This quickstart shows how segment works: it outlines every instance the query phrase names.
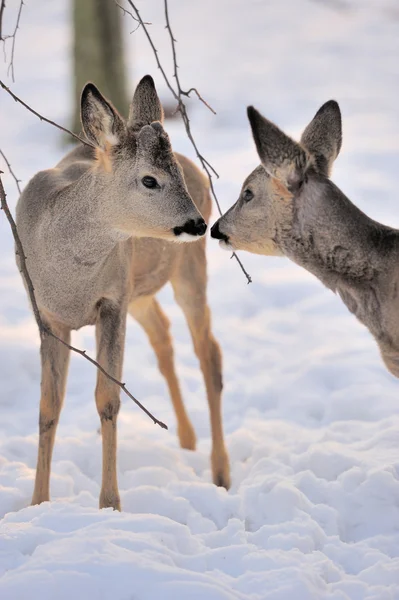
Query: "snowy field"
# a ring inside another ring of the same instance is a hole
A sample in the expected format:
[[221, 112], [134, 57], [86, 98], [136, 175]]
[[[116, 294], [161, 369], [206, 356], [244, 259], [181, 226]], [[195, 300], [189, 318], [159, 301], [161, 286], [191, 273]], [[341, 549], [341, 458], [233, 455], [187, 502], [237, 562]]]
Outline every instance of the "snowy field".
[[[129, 320], [124, 375], [129, 388], [161, 419], [169, 423], [169, 433], [157, 428], [124, 396], [119, 421], [119, 478], [123, 513], [97, 509], [101, 474], [101, 442], [94, 399], [95, 369], [74, 355], [53, 459], [52, 502], [30, 508], [36, 458], [40, 374], [37, 332], [14, 261], [12, 238], [4, 216], [0, 215], [0, 600], [111, 600], [399, 600], [399, 383], [385, 371], [372, 337], [316, 279], [286, 260], [240, 255], [255, 282], [249, 287], [235, 262], [209, 239], [209, 294], [215, 332], [224, 354], [224, 421], [232, 468], [232, 489], [228, 492], [211, 484], [209, 422], [203, 382], [184, 320], [168, 287], [159, 296], [172, 321], [178, 368], [186, 403], [200, 442], [196, 453], [179, 450], [173, 414], [165, 385], [145, 335], [133, 321]], [[334, 180], [368, 215], [399, 228], [399, 10], [396, 0], [319, 1], [315, 0], [170, 0], [170, 14], [176, 39], [183, 86], [196, 86], [219, 114], [215, 117], [196, 101], [190, 102], [193, 130], [201, 150], [222, 176], [215, 186], [224, 210], [236, 200], [244, 177], [258, 164], [244, 109], [250, 102], [292, 134], [297, 136], [323, 102], [334, 97], [342, 107], [344, 131], [343, 148], [333, 174]], [[67, 1], [26, 0], [17, 40], [14, 90], [35, 108], [66, 126], [71, 112], [71, 35]], [[54, 165], [66, 150], [58, 131], [36, 120], [2, 92], [0, 96], [0, 146], [24, 183], [38, 170]], [[133, 26], [126, 16], [131, 87], [147, 72], [153, 74], [164, 99], [169, 98], [142, 31], [128, 35]], [[161, 0], [138, 1], [163, 58], [168, 50]], [[180, 122], [168, 123], [175, 150], [194, 156]], [[73, 335], [74, 345], [94, 351], [93, 329], [87, 328]], [[13, 210], [18, 196], [8, 173], [3, 178]], [[18, 0], [8, 0], [6, 12], [14, 16]], [[6, 79], [6, 66], [1, 65], [1, 78]]]

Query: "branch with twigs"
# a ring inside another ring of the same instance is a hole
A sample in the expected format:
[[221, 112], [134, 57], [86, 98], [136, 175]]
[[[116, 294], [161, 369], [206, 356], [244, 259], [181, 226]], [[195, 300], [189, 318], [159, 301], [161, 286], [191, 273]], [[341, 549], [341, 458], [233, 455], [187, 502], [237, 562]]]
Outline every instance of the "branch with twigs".
[[[140, 22], [133, 14], [133, 13], [128, 10], [120, 4], [119, 3], [117, 0], [114, 0], [116, 5], [122, 10], [124, 15], [127, 14], [131, 16], [131, 18], [137, 22], [137, 26], [130, 32], [131, 34], [135, 32], [140, 26]], [[149, 22], [145, 22], [145, 25], [151, 25], [151, 23]]]
[[[39, 331], [41, 339], [48, 335], [52, 337], [72, 351], [82, 356], [91, 363], [110, 380], [121, 388], [126, 395], [146, 414], [151, 418], [154, 423], [164, 429], [168, 429], [167, 425], [158, 419], [149, 411], [130, 393], [125, 384], [114, 377], [109, 373], [95, 360], [86, 354], [86, 350], [81, 350], [69, 344], [53, 333], [51, 329], [44, 323], [41, 317], [34, 291], [34, 287], [26, 263], [26, 258], [20, 238], [17, 229], [15, 221], [10, 211], [2, 181], [0, 176], [0, 205], [10, 225], [16, 246], [16, 254], [19, 259], [19, 263], [20, 271], [25, 282], [34, 315]], [[9, 170], [15, 181], [20, 192], [19, 182], [3, 152], [0, 149], [0, 152], [6, 163]], [[0, 175], [3, 173], [0, 169]]]
[[15, 46], [17, 33], [19, 26], [21, 17], [22, 9], [24, 5], [24, 1], [20, 0], [20, 4], [15, 27], [14, 31], [9, 38], [12, 39], [12, 44], [10, 62], [8, 67], [7, 74], [11, 73], [12, 81], [15, 82], [14, 63]]
[[[41, 338], [50, 335], [72, 351], [82, 356], [90, 362], [110, 380], [121, 388], [126, 395], [158, 425], [162, 428], [167, 429], [166, 425], [155, 417], [130, 393], [125, 384], [116, 379], [110, 374], [96, 361], [86, 354], [86, 350], [81, 350], [69, 344], [54, 334], [48, 326], [42, 320], [35, 296], [33, 284], [26, 263], [26, 258], [16, 225], [8, 206], [5, 191], [0, 176], [0, 206], [9, 222], [16, 246], [16, 254], [19, 258], [21, 274], [25, 282], [35, 318]], [[159, 68], [169, 89], [178, 103], [178, 109], [181, 113], [187, 134], [204, 169], [208, 176], [211, 190], [220, 214], [222, 214], [213, 184], [211, 171], [218, 177], [217, 173], [210, 163], [201, 155], [191, 133], [190, 123], [182, 96], [189, 97], [191, 92], [196, 93], [197, 97], [215, 114], [215, 112], [194, 87], [185, 92], [181, 87], [178, 75], [175, 46], [175, 42], [170, 26], [168, 12], [167, 0], [165, 0], [165, 12], [167, 24], [171, 39], [174, 63], [174, 70], [177, 87], [177, 91], [172, 87], [158, 58], [158, 54], [146, 27], [147, 23], [143, 21], [137, 9], [131, 0], [127, 0], [137, 15], [137, 20], [132, 13], [116, 3], [124, 12], [128, 14], [142, 26], [154, 53]], [[0, 87], [5, 91], [16, 101], [41, 120], [61, 130], [87, 146], [94, 148], [92, 144], [66, 128], [47, 118], [33, 109], [25, 102], [15, 94], [0, 79]], [[19, 180], [13, 171], [4, 153], [0, 150], [2, 156], [20, 192]], [[2, 36], [2, 21], [5, 5], [5, 0], [1, 0], [0, 9], [0, 40], [5, 40]], [[251, 279], [237, 255], [233, 253], [249, 283]], [[24, 2], [21, 0], [14, 37], [18, 28], [21, 13]], [[12, 59], [14, 52], [14, 42], [13, 44]]]
[[3, 46], [4, 56], [5, 61], [6, 59], [6, 54], [5, 45], [7, 40], [12, 40], [11, 54], [10, 61], [7, 71], [8, 76], [11, 72], [12, 81], [15, 82], [14, 61], [15, 48], [17, 32], [18, 31], [21, 18], [22, 9], [24, 5], [24, 0], [20, 0], [20, 3], [17, 16], [16, 21], [15, 27], [13, 33], [9, 35], [2, 35], [2, 23], [4, 12], [5, 6], [5, 0], [2, 0], [0, 8], [0, 41], [3, 41], [4, 47]]
[[[126, 0], [134, 12], [135, 16], [129, 11], [125, 9], [115, 0], [116, 4], [127, 14], [131, 15], [135, 21], [138, 21], [142, 28], [153, 51], [157, 65], [160, 70], [166, 84], [178, 104], [177, 110], [181, 113], [186, 132], [198, 158], [208, 177], [211, 192], [219, 212], [222, 216], [221, 208], [214, 188], [212, 177], [212, 173], [218, 178], [219, 176], [215, 169], [205, 158], [200, 152], [194, 139], [191, 131], [190, 120], [182, 96], [189, 97], [191, 92], [195, 92], [200, 100], [215, 114], [217, 114], [201, 96], [195, 88], [191, 88], [187, 91], [184, 91], [181, 86], [178, 71], [177, 58], [175, 45], [176, 41], [173, 35], [169, 20], [168, 7], [168, 1], [164, 0], [166, 26], [170, 37], [172, 50], [174, 69], [174, 77], [176, 81], [177, 91], [172, 86], [160, 61], [157, 50], [149, 33], [145, 23], [142, 18], [139, 11], [132, 0]], [[240, 267], [247, 279], [247, 283], [251, 283], [252, 279], [244, 267], [241, 261], [234, 251], [232, 256], [236, 259]]]
[[68, 134], [80, 142], [95, 149], [95, 146], [85, 139], [74, 133], [68, 129], [45, 117], [33, 109], [25, 102], [13, 93], [10, 88], [5, 85], [3, 81], [0, 80], [0, 87], [8, 93], [15, 101], [23, 106], [29, 111], [41, 120], [51, 125]]

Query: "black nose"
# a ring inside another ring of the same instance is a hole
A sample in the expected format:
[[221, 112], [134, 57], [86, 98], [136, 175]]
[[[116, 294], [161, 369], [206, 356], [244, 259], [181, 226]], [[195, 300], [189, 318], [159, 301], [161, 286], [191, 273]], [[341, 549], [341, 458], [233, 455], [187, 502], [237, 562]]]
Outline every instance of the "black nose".
[[178, 236], [183, 233], [186, 233], [195, 236], [201, 236], [205, 234], [207, 228], [207, 224], [205, 222], [203, 218], [198, 218], [197, 220], [191, 219], [186, 222], [183, 226], [175, 227], [173, 230], [175, 235]]
[[215, 221], [217, 222], [212, 226], [211, 231], [211, 237], [221, 240], [224, 240], [228, 244], [229, 240], [228, 236], [220, 231], [219, 225], [219, 221]]

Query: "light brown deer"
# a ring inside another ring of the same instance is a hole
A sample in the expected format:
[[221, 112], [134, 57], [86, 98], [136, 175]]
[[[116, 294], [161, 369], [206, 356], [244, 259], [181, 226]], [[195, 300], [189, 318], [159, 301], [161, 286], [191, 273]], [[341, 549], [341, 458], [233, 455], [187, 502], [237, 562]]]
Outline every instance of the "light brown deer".
[[[55, 168], [40, 172], [27, 185], [17, 204], [17, 225], [26, 256], [42, 319], [55, 334], [69, 343], [71, 331], [90, 324], [95, 324], [98, 361], [113, 377], [121, 378], [127, 312], [134, 316], [147, 333], [157, 356], [159, 367], [168, 384], [177, 419], [177, 428], [181, 447], [195, 449], [195, 433], [185, 410], [175, 369], [168, 321], [154, 295], [170, 280], [177, 300], [185, 313], [204, 377], [210, 410], [212, 433], [212, 463], [213, 479], [218, 485], [229, 486], [229, 465], [224, 443], [221, 416], [221, 351], [211, 332], [210, 313], [206, 298], [205, 219], [210, 219], [211, 201], [206, 180], [193, 163], [183, 156], [173, 154], [168, 137], [162, 126], [163, 112], [151, 76], [146, 76], [138, 83], [127, 123], [91, 83], [83, 89], [81, 111], [83, 130], [96, 150], [83, 145], [70, 152]], [[41, 342], [42, 371], [37, 469], [32, 504], [49, 500], [50, 471], [53, 446], [65, 390], [70, 350], [48, 335]], [[95, 398], [101, 422], [103, 461], [100, 506], [121, 509], [117, 480], [117, 417], [120, 405], [119, 388], [98, 371]], [[192, 244], [172, 243], [178, 241], [196, 241]]]
[[354, 205], [329, 178], [333, 163], [340, 151], [342, 135], [340, 110], [336, 101], [329, 101], [322, 106], [302, 134], [300, 144], [294, 141], [252, 107], [248, 107], [248, 115], [261, 164], [245, 179], [239, 199], [212, 227], [211, 235], [220, 240], [220, 245], [232, 249], [240, 249], [259, 254], [286, 256], [315, 275], [330, 289], [338, 294], [348, 308], [369, 330], [376, 340], [386, 367], [394, 376], [399, 377], [399, 268], [399, 231], [372, 220]]

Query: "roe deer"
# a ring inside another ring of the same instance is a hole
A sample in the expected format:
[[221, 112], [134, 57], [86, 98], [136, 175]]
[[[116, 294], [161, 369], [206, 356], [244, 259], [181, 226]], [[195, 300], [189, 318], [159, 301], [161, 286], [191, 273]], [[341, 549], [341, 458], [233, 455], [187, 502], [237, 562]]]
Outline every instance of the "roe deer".
[[322, 106], [302, 135], [300, 144], [296, 143], [252, 107], [248, 107], [248, 115], [261, 164], [245, 180], [239, 199], [212, 227], [211, 235], [220, 240], [221, 247], [246, 250], [257, 254], [286, 256], [315, 275], [332, 291], [337, 292], [347, 307], [369, 330], [377, 341], [385, 365], [392, 374], [399, 377], [399, 231], [373, 221], [354, 205], [329, 179], [329, 173], [341, 147], [341, 116], [338, 104], [331, 100]]
[[[53, 332], [69, 343], [72, 330], [91, 324], [96, 328], [97, 360], [113, 377], [121, 378], [127, 312], [131, 313], [146, 331], [157, 355], [160, 369], [168, 384], [177, 418], [180, 443], [185, 448], [195, 449], [195, 434], [184, 407], [175, 371], [168, 321], [154, 296], [167, 281], [171, 281], [178, 302], [185, 312], [204, 376], [210, 409], [213, 439], [212, 462], [214, 481], [220, 485], [229, 486], [229, 463], [224, 445], [221, 418], [221, 353], [210, 329], [210, 313], [206, 300], [206, 273], [205, 240], [206, 223], [211, 211], [211, 200], [205, 178], [188, 158], [173, 154], [168, 137], [162, 126], [163, 111], [151, 76], [145, 76], [137, 87], [126, 123], [93, 84], [87, 84], [82, 93], [81, 112], [83, 130], [95, 149], [83, 145], [73, 150], [54, 168], [36, 174], [22, 193], [17, 206], [17, 225], [26, 256], [42, 319]], [[42, 370], [37, 471], [32, 503], [36, 504], [48, 500], [52, 450], [65, 390], [69, 357], [69, 350], [48, 334], [41, 341]], [[103, 451], [102, 483], [99, 506], [120, 509], [116, 467], [117, 419], [120, 403], [118, 387], [98, 371], [95, 398], [101, 424]], [[193, 244], [170, 243], [181, 240], [197, 242]]]

